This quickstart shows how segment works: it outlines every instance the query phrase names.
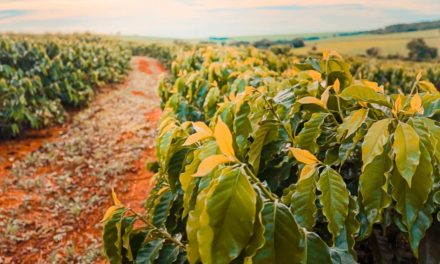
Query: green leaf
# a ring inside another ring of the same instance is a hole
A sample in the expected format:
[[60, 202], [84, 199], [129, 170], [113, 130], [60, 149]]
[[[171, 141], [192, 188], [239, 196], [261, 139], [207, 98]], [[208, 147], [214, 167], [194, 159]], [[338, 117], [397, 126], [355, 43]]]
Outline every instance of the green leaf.
[[185, 148], [181, 149], [175, 149], [175, 153], [171, 154], [170, 161], [167, 167], [166, 172], [166, 177], [167, 181], [171, 188], [171, 189], [174, 193], [177, 191], [177, 187], [179, 179], [179, 174], [181, 173], [182, 169], [182, 165], [184, 161], [189, 150], [188, 148]]
[[419, 211], [416, 220], [409, 230], [409, 241], [412, 251], [417, 258], [419, 257], [419, 246], [421, 241], [424, 237], [426, 232], [431, 225], [433, 220], [432, 215], [434, 211], [434, 207], [432, 205], [428, 204], [423, 208], [423, 209]]
[[423, 97], [423, 108], [424, 110], [423, 115], [429, 117], [431, 117], [440, 112], [440, 95], [438, 94], [425, 94]]
[[157, 264], [171, 264], [175, 262], [176, 261], [180, 251], [178, 246], [174, 244], [169, 243], [164, 245], [160, 251], [159, 257], [156, 259], [154, 263]]
[[120, 208], [115, 211], [110, 219], [105, 223], [104, 228], [103, 236], [104, 248], [104, 252], [106, 256], [112, 264], [118, 264], [122, 262], [122, 257], [121, 253], [122, 249], [122, 244], [121, 231], [122, 219], [126, 211], [126, 208]]
[[416, 220], [416, 219], [420, 210], [421, 210], [427, 200], [433, 186], [433, 169], [429, 152], [421, 143], [421, 150], [420, 163], [416, 170], [413, 178], [411, 187], [409, 187], [406, 181], [397, 169], [393, 169], [393, 172], [391, 176], [391, 182], [393, 186], [392, 195], [393, 198], [396, 202], [396, 209], [402, 216], [402, 221], [409, 231]]
[[434, 193], [433, 198], [434, 203], [437, 203], [435, 204], [440, 205], [440, 190], [438, 190]]
[[424, 118], [423, 119], [423, 123], [425, 124], [425, 128], [429, 131], [429, 135], [430, 135], [432, 149], [438, 161], [440, 161], [440, 126], [439, 126], [434, 123], [436, 122], [430, 119]]
[[435, 137], [435, 133], [431, 133], [428, 128], [429, 126], [424, 121], [429, 119], [421, 117], [421, 118], [417, 117], [413, 117], [409, 119], [408, 124], [412, 126], [418, 135], [420, 139], [420, 144], [422, 144], [423, 143], [426, 148], [434, 150], [434, 154], [430, 156], [434, 157], [435, 153], [435, 149], [436, 141]]
[[[209, 181], [210, 178], [204, 177], [199, 185], [199, 193], [197, 197], [196, 204], [194, 210], [190, 211], [187, 222], [186, 226], [187, 238], [188, 236], [187, 253], [188, 259], [190, 263], [197, 263], [200, 259], [199, 248], [199, 244], [197, 234], [200, 228], [200, 216], [205, 207], [205, 203], [207, 198], [207, 195], [210, 189], [215, 187], [219, 182], [215, 180]], [[203, 186], [203, 182], [205, 185], [209, 183], [209, 186]]]
[[357, 147], [360, 141], [363, 140], [367, 132], [367, 128], [365, 128], [361, 127], [354, 135], [355, 136], [346, 139], [342, 141], [340, 146], [339, 149], [338, 155], [340, 161], [345, 162], [350, 156]]
[[372, 225], [381, 219], [382, 210], [387, 207], [390, 201], [389, 195], [387, 194], [386, 187], [386, 182], [392, 166], [392, 162], [388, 154], [389, 146], [386, 151], [383, 151], [380, 155], [375, 157], [374, 160], [365, 166], [359, 179], [359, 187], [362, 199], [361, 205], [367, 217], [368, 221], [367, 234], [369, 235], [371, 232]]
[[384, 146], [389, 139], [389, 133], [388, 129], [390, 122], [391, 124], [392, 119], [384, 119], [374, 123], [370, 128], [367, 133], [365, 137], [364, 141], [362, 145], [362, 154], [363, 168], [373, 161], [375, 157], [383, 153]]
[[264, 245], [265, 241], [264, 234], [264, 227], [262, 218], [263, 202], [262, 198], [258, 195], [256, 197], [256, 213], [254, 225], [253, 235], [245, 249], [245, 255], [247, 260], [252, 260], [252, 259], [260, 248]]
[[199, 180], [195, 177], [192, 177], [193, 174], [195, 174], [200, 163], [199, 154], [199, 150], [195, 150], [193, 154], [193, 160], [189, 164], [185, 166], [184, 172], [180, 174], [179, 179], [183, 193], [183, 205], [184, 209], [182, 213], [182, 218], [186, 217], [191, 209], [192, 210], [195, 205], [191, 203], [195, 194], [197, 194], [196, 189], [197, 186], [196, 183]]
[[410, 188], [412, 184], [412, 179], [415, 172], [419, 163], [420, 157], [420, 141], [419, 137], [415, 131], [413, 127], [405, 123], [399, 122], [399, 123], [394, 134], [393, 150], [396, 156], [395, 161], [397, 168], [408, 184]]
[[306, 232], [306, 241], [307, 259], [305, 263], [310, 264], [317, 264], [332, 263], [331, 254], [330, 250], [326, 243], [315, 233], [311, 232]]
[[181, 252], [178, 256], [176, 261], [173, 263], [178, 264], [184, 264], [188, 263], [187, 256], [185, 252]]
[[333, 237], [333, 241], [335, 241], [337, 236], [340, 234], [342, 228], [344, 227], [346, 219], [348, 215], [349, 195], [348, 191], [344, 182], [341, 175], [337, 172], [329, 167], [327, 167], [321, 174], [318, 183], [318, 188], [322, 193], [319, 198], [323, 207], [323, 213], [328, 221], [328, 229]]
[[[143, 243], [147, 237], [151, 234], [151, 229], [141, 228], [130, 232], [128, 240], [129, 240], [129, 242], [130, 246], [129, 246], [131, 254], [133, 258], [131, 261], [133, 261], [136, 259], [137, 253], [139, 249], [143, 244]], [[123, 247], [127, 248], [126, 246]]]
[[223, 171], [217, 179], [219, 183], [211, 187], [206, 199], [205, 206], [200, 216], [200, 228], [197, 235], [199, 246], [199, 251], [203, 263], [228, 263], [240, 255], [241, 251], [245, 248], [253, 234], [253, 228], [255, 220], [256, 208], [256, 194], [246, 175], [239, 169], [234, 169], [227, 171]]
[[335, 244], [337, 248], [343, 249], [349, 252], [356, 259], [356, 252], [354, 248], [355, 244], [355, 238], [359, 230], [360, 225], [357, 219], [357, 215], [359, 211], [356, 200], [350, 196], [349, 199], [349, 213], [344, 226], [340, 234], [336, 239]]
[[266, 142], [268, 134], [273, 130], [278, 128], [279, 124], [275, 121], [267, 120], [268, 121], [263, 121], [262, 123], [255, 132], [253, 136], [254, 140], [250, 147], [248, 155], [248, 161], [252, 166], [254, 170], [255, 174], [258, 174], [261, 156], [261, 153], [264, 145], [268, 143], [269, 142]]
[[172, 192], [168, 187], [163, 187], [167, 189], [162, 189], [161, 192], [157, 198], [155, 199], [153, 208], [151, 208], [149, 213], [150, 215], [150, 219], [152, 220], [152, 224], [156, 227], [160, 228], [160, 227], [164, 226], [168, 216], [170, 214], [170, 210], [174, 199], [174, 196]]
[[[345, 138], [347, 138], [359, 129], [359, 128], [364, 122], [368, 115], [368, 109], [363, 108], [352, 112], [350, 115], [345, 118], [343, 124], [338, 127], [337, 130], [338, 135], [336, 136], [340, 139]], [[347, 132], [344, 137], [345, 130]]]
[[298, 225], [307, 229], [312, 231], [314, 224], [315, 226], [317, 209], [315, 202], [316, 202], [316, 185], [317, 171], [316, 169], [312, 176], [298, 182], [295, 190], [292, 195], [291, 201], [290, 208]]
[[160, 252], [163, 246], [164, 240], [165, 239], [156, 239], [151, 241], [145, 242], [143, 244], [139, 249], [136, 258], [135, 263], [138, 264], [153, 264], [155, 260], [159, 257]]
[[368, 86], [354, 85], [352, 86], [347, 87], [341, 92], [340, 97], [345, 100], [349, 100], [353, 99], [359, 101], [367, 102], [370, 103], [374, 103], [385, 106], [391, 108], [392, 108], [392, 105], [388, 102], [387, 98], [384, 94], [378, 93], [369, 87]]
[[235, 141], [237, 144], [242, 155], [245, 154], [246, 151], [248, 147], [248, 140], [249, 136], [252, 131], [252, 126], [249, 119], [250, 109], [250, 105], [246, 102], [244, 102], [240, 107], [236, 113], [236, 115], [234, 121], [233, 126]]
[[273, 263], [281, 264], [300, 263], [305, 256], [304, 237], [288, 207], [281, 203], [277, 202], [268, 202], [264, 204], [262, 216], [265, 229], [264, 233], [265, 239], [264, 245], [257, 253], [252, 262], [258, 264]]
[[319, 151], [319, 147], [316, 141], [321, 134], [321, 126], [328, 114], [319, 112], [320, 113], [313, 113], [310, 119], [305, 123], [303, 128], [299, 134], [295, 138], [295, 143], [298, 148], [304, 149], [308, 150], [313, 153], [317, 153]]
[[122, 245], [124, 249], [125, 247], [126, 252], [126, 256], [129, 261], [133, 261], [134, 260], [134, 256], [131, 247], [130, 243], [130, 239], [133, 235], [132, 232], [136, 219], [137, 218], [133, 216], [131, 217], [127, 217], [123, 219], [124, 222], [122, 227], [124, 231], [122, 237]]
[[332, 248], [330, 249], [331, 253], [332, 263], [343, 264], [354, 264], [358, 262], [353, 258], [353, 257], [350, 252], [346, 251], [348, 250], [344, 250], [337, 248]]
[[170, 150], [172, 141], [176, 135], [178, 129], [174, 128], [165, 133], [165, 134], [157, 139], [157, 142], [158, 148], [156, 148], [157, 152], [157, 156], [159, 157], [159, 161], [161, 165], [162, 168], [166, 168], [170, 158]]

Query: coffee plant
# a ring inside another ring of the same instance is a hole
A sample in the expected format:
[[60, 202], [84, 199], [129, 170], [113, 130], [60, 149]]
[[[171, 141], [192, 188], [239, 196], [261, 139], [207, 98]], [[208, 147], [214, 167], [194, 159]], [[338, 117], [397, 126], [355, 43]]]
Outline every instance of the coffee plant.
[[[395, 93], [372, 81], [354, 78], [347, 63], [335, 52], [324, 52], [321, 59], [306, 59], [301, 62], [252, 48], [207, 47], [180, 54], [172, 65], [171, 74], [158, 85], [163, 108], [156, 146], [158, 165], [155, 188], [149, 193], [146, 213], [137, 212], [122, 204], [113, 192], [115, 204], [108, 209], [103, 220], [105, 253], [111, 263], [354, 263], [362, 261], [357, 252], [379, 232], [386, 234], [397, 234], [400, 243], [407, 244], [415, 262], [420, 256], [420, 243], [430, 226], [440, 221], [440, 123], [440, 93], [421, 73], [412, 77], [409, 93]], [[386, 263], [407, 261], [390, 246], [388, 252], [375, 255], [374, 261]]]
[[39, 128], [54, 123], [61, 123], [64, 119], [64, 106], [76, 107], [85, 105], [93, 98], [94, 89], [107, 83], [121, 82], [129, 70], [130, 52], [117, 43], [92, 35], [52, 35], [46, 36], [0, 35], [0, 138], [15, 136], [27, 128]]

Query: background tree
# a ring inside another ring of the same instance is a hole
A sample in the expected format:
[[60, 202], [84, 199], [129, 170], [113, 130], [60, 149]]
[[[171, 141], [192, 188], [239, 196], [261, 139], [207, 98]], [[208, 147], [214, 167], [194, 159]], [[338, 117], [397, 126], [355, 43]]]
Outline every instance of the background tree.
[[420, 61], [433, 59], [437, 57], [437, 49], [433, 47], [429, 47], [426, 43], [422, 38], [412, 39], [407, 45], [408, 50], [409, 48], [409, 54], [408, 56], [410, 60]]
[[371, 57], [377, 57], [379, 55], [380, 51], [380, 49], [376, 47], [371, 47], [373, 48], [370, 48], [366, 50], [366, 54]]

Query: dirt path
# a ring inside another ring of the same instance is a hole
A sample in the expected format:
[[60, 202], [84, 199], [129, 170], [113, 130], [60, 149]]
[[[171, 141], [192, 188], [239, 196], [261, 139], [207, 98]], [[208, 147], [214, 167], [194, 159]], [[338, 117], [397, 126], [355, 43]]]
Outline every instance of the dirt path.
[[90, 263], [103, 262], [101, 244], [101, 226], [100, 221], [105, 210], [111, 204], [110, 193], [113, 186], [122, 201], [136, 209], [140, 209], [151, 185], [152, 173], [145, 169], [145, 162], [154, 158], [154, 141], [157, 123], [160, 113], [156, 87], [159, 74], [165, 70], [157, 61], [136, 56], [132, 61], [133, 70], [125, 83], [117, 86], [104, 88], [89, 108], [74, 115], [73, 120], [66, 126], [45, 130], [22, 140], [11, 141], [0, 144], [0, 263]]

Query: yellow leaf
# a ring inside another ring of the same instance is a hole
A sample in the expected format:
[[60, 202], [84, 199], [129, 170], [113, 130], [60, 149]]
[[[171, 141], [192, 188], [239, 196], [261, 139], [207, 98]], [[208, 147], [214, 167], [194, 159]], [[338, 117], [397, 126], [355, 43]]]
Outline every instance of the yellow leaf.
[[323, 60], [328, 60], [329, 58], [329, 51], [328, 50], [324, 50], [322, 56], [323, 56]]
[[329, 56], [330, 57], [331, 56], [335, 57], [339, 59], [342, 59], [342, 56], [337, 52], [333, 50], [334, 51], [330, 51]]
[[413, 97], [410, 102], [410, 106], [411, 110], [412, 113], [416, 113], [423, 114], [422, 101], [422, 100], [419, 94], [417, 92]]
[[430, 93], [437, 94], [439, 93], [434, 84], [428, 81], [419, 81], [418, 83], [418, 87], [421, 89]]
[[193, 127], [196, 131], [197, 132], [193, 134], [188, 137], [183, 145], [186, 146], [191, 145], [201, 140], [212, 136], [213, 134], [210, 128], [203, 122], [195, 122], [193, 123]]
[[183, 146], [188, 146], [200, 141], [206, 138], [210, 137], [210, 135], [208, 135], [201, 133], [195, 133], [187, 137], [186, 141], [184, 142]]
[[230, 101], [226, 95], [224, 95], [224, 103], [229, 103]]
[[227, 125], [223, 122], [221, 118], [219, 117], [216, 125], [214, 131], [214, 136], [216, 140], [218, 146], [220, 150], [225, 156], [230, 157], [235, 157], [235, 153], [233, 147], [232, 135]]
[[193, 176], [194, 177], [200, 177], [205, 176], [208, 174], [219, 165], [225, 163], [232, 161], [227, 157], [223, 155], [219, 154], [220, 155], [216, 155], [210, 156], [204, 159], [200, 164], [197, 171]]
[[421, 77], [422, 79], [422, 74], [423, 73], [419, 72], [416, 77], [416, 80], [417, 82], [420, 81]]
[[393, 107], [392, 112], [395, 118], [396, 116], [397, 118], [398, 113], [401, 111], [402, 107], [402, 102], [401, 95], [399, 94], [395, 102]]
[[187, 121], [183, 122], [180, 126], [183, 130], [187, 129], [191, 124], [191, 122], [190, 121]]
[[340, 83], [339, 79], [336, 79], [333, 85], [333, 88], [337, 95], [339, 93], [340, 89]]
[[330, 87], [328, 87], [322, 94], [321, 96], [321, 100], [320, 100], [324, 108], [327, 108], [327, 104], [329, 97]]
[[169, 186], [165, 186], [160, 189], [159, 190], [157, 193], [158, 196], [167, 191], [168, 189], [169, 191]]
[[362, 84], [363, 84], [368, 87], [372, 89], [376, 92], [384, 93], [384, 91], [383, 87], [379, 86], [377, 82], [373, 82], [366, 80], [361, 80]]
[[317, 71], [313, 70], [308, 70], [307, 73], [314, 81], [320, 81], [322, 80], [321, 73]]
[[104, 215], [102, 221], [101, 219], [101, 223], [106, 221], [111, 218], [117, 209], [122, 208], [120, 205], [114, 205], [110, 207], [106, 210], [106, 211]]
[[368, 104], [365, 102], [361, 101], [357, 102], [360, 103], [358, 104], [365, 108], [368, 108]]
[[246, 86], [243, 96], [244, 97], [249, 96], [247, 95], [252, 95], [252, 94], [255, 89], [254, 87], [250, 86]]
[[202, 133], [206, 135], [212, 135], [212, 132], [210, 128], [203, 122], [199, 122], [194, 122], [193, 125], [194, 128], [198, 133]]
[[309, 164], [304, 166], [300, 173], [300, 178], [299, 176], [298, 182], [299, 182], [306, 179], [310, 178], [316, 171], [316, 164]]
[[121, 203], [116, 194], [113, 188], [112, 190], [112, 196], [114, 204], [115, 205], [120, 206], [121, 204]]
[[226, 104], [224, 103], [217, 103], [217, 107], [220, 108], [224, 106]]
[[318, 99], [314, 97], [304, 97], [302, 98], [297, 101], [301, 104], [314, 104], [319, 106], [323, 108], [327, 108], [326, 107], [321, 100]]
[[263, 87], [260, 87], [257, 89], [260, 93], [265, 94], [267, 94], [267, 90], [268, 91], [266, 86], [261, 86]]
[[176, 125], [175, 123], [171, 123], [169, 124], [165, 127], [163, 128], [160, 134], [160, 136], [164, 135], [166, 133], [177, 126]]
[[164, 112], [163, 116], [166, 116], [166, 118], [161, 118], [160, 122], [159, 131], [161, 131], [166, 127], [172, 123], [174, 124], [175, 123], [175, 119], [169, 115], [168, 109], [166, 112]]
[[296, 69], [292, 68], [289, 69], [284, 71], [282, 74], [284, 77], [291, 77], [295, 76], [300, 72]]
[[311, 153], [307, 150], [305, 150], [297, 148], [290, 148], [291, 151], [296, 160], [297, 160], [300, 162], [308, 165], [315, 164], [319, 163], [318, 159]]

